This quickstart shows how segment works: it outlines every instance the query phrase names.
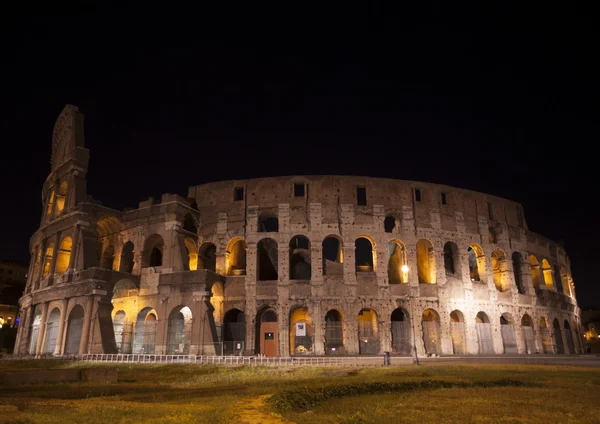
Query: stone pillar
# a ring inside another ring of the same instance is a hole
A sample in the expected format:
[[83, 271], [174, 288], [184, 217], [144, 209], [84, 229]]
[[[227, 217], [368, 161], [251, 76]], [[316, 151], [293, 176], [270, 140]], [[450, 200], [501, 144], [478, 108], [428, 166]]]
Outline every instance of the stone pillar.
[[155, 343], [154, 354], [166, 354], [167, 350], [167, 345], [169, 318], [170, 313], [169, 302], [169, 297], [161, 297], [159, 306], [160, 310], [158, 313], [156, 328]]
[[417, 252], [415, 243], [408, 246], [406, 246], [406, 255], [407, 265], [409, 269], [408, 274], [408, 282], [410, 286], [418, 288], [419, 284], [418, 277]]
[[278, 333], [278, 340], [279, 344], [278, 349], [278, 356], [286, 357], [290, 357], [290, 341], [289, 336], [290, 332], [289, 317], [290, 311], [287, 303], [279, 302], [277, 309]]
[[357, 284], [356, 277], [355, 254], [355, 245], [354, 240], [347, 239], [343, 241], [343, 248], [344, 260], [343, 264], [344, 280], [345, 284], [355, 285]]
[[248, 354], [256, 354], [255, 349], [256, 351], [256, 313], [257, 315], [256, 301], [257, 253], [257, 242], [247, 242], [247, 260], [246, 262], [247, 274], [245, 278], [245, 316], [246, 330], [245, 353]]
[[72, 245], [71, 252], [68, 269], [72, 270], [76, 269], [78, 263], [77, 259], [80, 254], [80, 248], [79, 243], [81, 236], [81, 228], [79, 224], [76, 224], [73, 235]]
[[378, 332], [380, 344], [380, 352], [392, 352], [391, 327], [391, 314], [387, 308], [385, 308], [378, 317]]
[[46, 329], [46, 325], [48, 308], [48, 304], [49, 303], [45, 302], [41, 304], [42, 311], [40, 324], [39, 328], [38, 333], [37, 343], [35, 353], [36, 355], [40, 355], [42, 353], [43, 345], [45, 337]]
[[47, 285], [50, 286], [52, 285], [54, 277], [58, 254], [59, 252], [59, 248], [61, 240], [61, 234], [59, 231], [56, 235], [56, 241], [54, 245], [53, 255], [49, 272]]
[[[17, 315], [20, 319], [20, 323], [17, 330], [17, 335], [15, 341], [14, 353], [17, 355], [21, 354], [20, 353], [20, 346], [22, 339], [25, 326], [25, 320], [27, 313], [28, 308], [23, 307], [19, 310]], [[16, 317], [15, 320], [16, 322]]]
[[289, 282], [290, 273], [289, 254], [289, 248], [287, 244], [283, 245], [280, 242], [278, 245], [278, 263], [277, 267], [278, 271], [278, 279], [279, 283]]
[[322, 243], [311, 243], [310, 249], [311, 257], [311, 283], [319, 285], [323, 283], [323, 264]]
[[79, 354], [86, 354], [88, 350], [88, 346], [90, 327], [93, 310], [94, 299], [94, 295], [89, 295], [85, 297], [85, 312], [80, 342], [79, 349]]
[[63, 334], [65, 330], [67, 318], [67, 311], [68, 299], [62, 299], [61, 304], [61, 313], [57, 335], [55, 347], [54, 352], [54, 356], [58, 356], [62, 354], [63, 350], [62, 351], [63, 345]]
[[20, 344], [18, 353], [21, 355], [25, 355], [29, 353], [29, 347], [31, 335], [31, 330], [33, 315], [34, 305], [29, 305], [27, 308], [25, 319], [21, 326], [22, 330], [22, 334], [20, 338]]
[[314, 339], [313, 341], [314, 345], [313, 349], [315, 355], [324, 355], [325, 352], [324, 347], [324, 315], [322, 315], [321, 302], [319, 301], [315, 301], [310, 303], [309, 304], [309, 312], [310, 310], [310, 304], [312, 303], [311, 317], [313, 321], [314, 335]]

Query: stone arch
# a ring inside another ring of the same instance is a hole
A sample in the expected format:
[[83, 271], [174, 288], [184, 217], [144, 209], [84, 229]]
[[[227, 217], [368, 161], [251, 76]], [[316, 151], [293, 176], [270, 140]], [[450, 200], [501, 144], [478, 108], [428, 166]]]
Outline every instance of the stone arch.
[[176, 355], [186, 355], [190, 353], [190, 349], [192, 326], [192, 313], [189, 307], [183, 305], [179, 305], [172, 310], [169, 316], [168, 321], [167, 346], [167, 354]]
[[466, 333], [465, 324], [464, 314], [459, 310], [455, 310], [450, 313], [450, 334], [452, 342], [453, 352], [456, 355], [463, 355], [467, 353]]
[[264, 238], [259, 241], [257, 245], [257, 280], [262, 281], [274, 281], [278, 280], [278, 244], [273, 238]]
[[530, 267], [532, 278], [532, 280], [534, 287], [539, 287], [542, 285], [541, 270], [539, 263], [537, 259], [534, 255], [530, 255], [529, 257]]
[[157, 328], [158, 315], [154, 309], [150, 307], [144, 307], [138, 314], [136, 320], [134, 332], [133, 349], [132, 348], [134, 354], [154, 354], [155, 350], [155, 340]]
[[512, 317], [509, 313], [503, 313], [500, 318], [500, 326], [503, 345], [504, 353], [507, 354], [517, 354], [518, 352], [517, 343], [514, 325], [514, 321]]
[[360, 310], [357, 318], [358, 324], [359, 355], [370, 355], [377, 354], [379, 350], [379, 342], [378, 327], [377, 314], [372, 308], [364, 308]]
[[42, 271], [42, 278], [43, 278], [47, 277], [50, 273], [51, 271], [51, 267], [54, 254], [54, 242], [51, 241], [47, 243], [45, 251], [44, 260]]
[[223, 330], [222, 339], [224, 344], [223, 349], [224, 354], [241, 354], [243, 351], [246, 338], [246, 325], [244, 312], [234, 308], [227, 311], [224, 316], [223, 323]]
[[331, 234], [325, 238], [322, 243], [322, 253], [323, 275], [343, 275], [343, 253], [342, 242], [340, 238]]
[[440, 317], [437, 311], [429, 308], [424, 311], [422, 317], [423, 340], [424, 342], [425, 350], [428, 355], [441, 353], [441, 336]]
[[131, 353], [131, 345], [132, 327], [132, 323], [128, 319], [126, 312], [123, 310], [119, 310], [114, 314], [113, 321], [113, 329], [115, 337], [115, 341], [118, 353], [125, 354]]
[[121, 258], [119, 268], [119, 272], [131, 273], [133, 272], [134, 262], [134, 245], [132, 241], [127, 241], [123, 246], [121, 253]]
[[507, 264], [505, 252], [500, 249], [495, 249], [492, 253], [491, 258], [493, 278], [494, 284], [497, 290], [501, 292], [508, 290], [508, 285], [506, 279]]
[[227, 247], [226, 256], [226, 261], [227, 265], [228, 275], [246, 275], [246, 259], [247, 247], [246, 243], [244, 239], [240, 237], [234, 237], [229, 243]]
[[162, 266], [163, 262], [163, 258], [164, 242], [162, 237], [157, 234], [153, 234], [146, 240], [142, 260], [142, 267], [158, 267]]
[[419, 284], [436, 284], [436, 275], [435, 254], [433, 245], [428, 239], [420, 239], [417, 243], [417, 262], [418, 278]]
[[84, 309], [81, 305], [77, 304], [71, 310], [68, 317], [67, 330], [64, 353], [70, 355], [75, 355], [79, 353], [81, 339], [83, 327], [84, 315]]
[[59, 214], [63, 211], [65, 207], [68, 190], [68, 184], [66, 180], [64, 180], [58, 185], [58, 190], [56, 194], [56, 212]]
[[405, 245], [399, 240], [392, 240], [388, 242], [387, 257], [388, 279], [389, 284], [395, 284], [408, 283], [408, 271]]
[[198, 268], [216, 272], [216, 265], [217, 249], [214, 243], [208, 242], [204, 242], [200, 247], [198, 257]]
[[100, 265], [101, 268], [108, 269], [113, 269], [114, 258], [115, 252], [114, 245], [110, 242], [104, 249], [101, 260]]
[[542, 341], [543, 353], [554, 353], [552, 340], [550, 332], [546, 318], [542, 316], [539, 322], [539, 328], [541, 340]]
[[187, 253], [187, 267], [185, 266], [183, 268], [192, 271], [196, 271], [198, 268], [198, 249], [195, 240], [191, 237], [184, 237], [184, 245], [186, 249]]
[[134, 282], [130, 280], [126, 279], [120, 279], [115, 285], [113, 289], [113, 298], [119, 298], [137, 295], [137, 288]]
[[278, 217], [274, 214], [264, 213], [259, 216], [258, 221], [258, 232], [279, 232], [279, 226]]
[[54, 204], [55, 192], [55, 188], [53, 187], [50, 191], [48, 196], [45, 217], [45, 222], [49, 221], [52, 217]]
[[575, 347], [573, 338], [573, 334], [571, 330], [571, 327], [567, 319], [564, 320], [564, 326], [565, 336], [567, 343], [567, 347], [566, 345], [568, 352], [565, 353], [575, 354]]
[[43, 352], [47, 354], [53, 354], [55, 350], [59, 327], [60, 324], [61, 312], [59, 307], [54, 307], [51, 312], [48, 316], [46, 325], [45, 338], [45, 344]]
[[549, 263], [547, 259], [543, 258], [542, 261], [542, 271], [546, 288], [550, 290], [554, 290], [555, 288], [553, 278], [552, 268]]
[[553, 321], [553, 329], [554, 343], [556, 347], [556, 353], [559, 354], [564, 354], [565, 352], [565, 348], [563, 343], [561, 327], [558, 319], [556, 317]]
[[479, 354], [494, 354], [493, 339], [493, 334], [491, 324], [488, 316], [484, 311], [479, 311], [476, 317], [476, 327], [478, 339], [478, 348]]
[[563, 288], [564, 293], [570, 296], [572, 296], [572, 294], [570, 288], [568, 274], [567, 270], [565, 266], [561, 266], [559, 271], [560, 273], [560, 277]]
[[67, 271], [69, 267], [71, 255], [72, 245], [72, 241], [71, 237], [67, 236], [62, 239], [62, 240], [59, 246], [58, 254], [56, 264], [56, 273], [61, 274]]
[[391, 315], [392, 352], [395, 353], [408, 356], [411, 355], [412, 346], [411, 345], [411, 332], [410, 319], [408, 313], [402, 308], [395, 308]]
[[37, 345], [41, 323], [42, 314], [41, 307], [38, 305], [35, 310], [31, 327], [31, 332], [29, 350], [29, 354], [32, 355], [36, 354]]
[[525, 349], [525, 354], [532, 354], [537, 352], [535, 344], [535, 334], [533, 326], [533, 320], [528, 314], [524, 314], [521, 320], [521, 330], [522, 330]]
[[371, 237], [367, 236], [359, 236], [355, 241], [355, 260], [356, 272], [373, 272], [375, 269], [374, 264], [376, 263], [375, 254], [375, 242]]
[[257, 353], [270, 357], [278, 356], [279, 352], [278, 345], [278, 319], [276, 311], [272, 308], [268, 307], [262, 309], [257, 315], [257, 332], [256, 349]]
[[289, 280], [311, 280], [311, 248], [309, 239], [306, 237], [301, 235], [297, 235], [290, 240], [289, 247]]
[[458, 247], [454, 242], [449, 241], [445, 243], [443, 248], [444, 264], [444, 268], [447, 275], [454, 275], [461, 276], [460, 259]]
[[210, 290], [211, 294], [210, 298], [210, 302], [212, 307], [212, 315], [217, 328], [217, 335], [219, 335], [221, 330], [222, 330], [221, 325], [223, 323], [224, 315], [224, 288], [222, 282], [217, 281], [212, 284]]
[[523, 275], [523, 259], [522, 255], [518, 252], [513, 252], [512, 257], [512, 262], [515, 284], [517, 288], [519, 294], [526, 294], [527, 292], [525, 286]]
[[293, 308], [290, 313], [289, 335], [290, 345], [290, 355], [297, 355], [314, 354], [314, 325], [313, 320], [309, 312], [307, 307], [302, 306]]
[[184, 216], [183, 223], [183, 227], [182, 225], [183, 230], [193, 234], [196, 235], [198, 231], [197, 227], [197, 223], [192, 214], [188, 213]]
[[325, 353], [332, 355], [345, 353], [343, 334], [343, 315], [341, 311], [337, 309], [331, 309], [326, 312], [324, 319], [325, 323]]
[[469, 265], [470, 277], [471, 281], [481, 281], [484, 279], [486, 272], [486, 259], [483, 250], [480, 245], [476, 244], [470, 244], [467, 250], [468, 252], [468, 261]]

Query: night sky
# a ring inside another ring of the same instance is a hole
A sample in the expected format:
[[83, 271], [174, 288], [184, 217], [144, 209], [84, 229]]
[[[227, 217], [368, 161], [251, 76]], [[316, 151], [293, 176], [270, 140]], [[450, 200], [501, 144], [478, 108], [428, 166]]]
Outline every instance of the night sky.
[[219, 180], [299, 174], [345, 174], [427, 181], [485, 192], [521, 202], [530, 229], [554, 240], [562, 240], [569, 253], [580, 306], [600, 306], [600, 285], [596, 282], [597, 244], [597, 163], [599, 81], [591, 13], [569, 3], [532, 10], [506, 3], [496, 9], [480, 4], [474, 9], [445, 2], [429, 4], [422, 9], [391, 9], [371, 3], [369, 8], [310, 9], [298, 10], [260, 10], [254, 2], [251, 9], [195, 12], [180, 10], [178, 16], [142, 16], [145, 11], [111, 13], [105, 16], [38, 17], [4, 16], [2, 35], [0, 115], [0, 174], [3, 184], [0, 259], [29, 263], [28, 243], [41, 218], [41, 187], [50, 170], [51, 135], [55, 119], [67, 102], [78, 106], [85, 116], [86, 145], [91, 151], [88, 192], [112, 208], [135, 207], [142, 200], [168, 192], [186, 195], [188, 186]]

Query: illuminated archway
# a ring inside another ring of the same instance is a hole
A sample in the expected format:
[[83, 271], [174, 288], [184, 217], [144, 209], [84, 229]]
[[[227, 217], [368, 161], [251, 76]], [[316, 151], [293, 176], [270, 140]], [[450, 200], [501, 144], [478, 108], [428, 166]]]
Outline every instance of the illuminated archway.
[[441, 354], [441, 339], [440, 316], [434, 309], [427, 309], [423, 312], [422, 319], [423, 338], [426, 354]]
[[530, 354], [536, 353], [537, 351], [535, 344], [535, 334], [533, 326], [533, 321], [529, 315], [525, 314], [522, 318], [521, 323], [521, 328], [523, 335], [524, 342], [525, 348], [525, 353]]
[[314, 354], [314, 328], [313, 321], [306, 307], [297, 307], [299, 308], [294, 308], [290, 315], [290, 355], [299, 355]]
[[470, 277], [471, 281], [481, 281], [484, 279], [486, 267], [486, 260], [483, 249], [477, 244], [470, 244], [467, 250], [468, 252], [468, 261], [469, 265]]
[[500, 325], [504, 351], [505, 354], [514, 354], [518, 353], [516, 337], [515, 332], [513, 319], [511, 315], [507, 313], [503, 313], [500, 318]]
[[332, 355], [345, 353], [343, 337], [343, 317], [339, 310], [331, 309], [325, 314], [325, 353]]
[[84, 308], [80, 305], [75, 305], [69, 314], [67, 332], [65, 347], [65, 354], [79, 354], [79, 349], [83, 327], [84, 315]]
[[192, 314], [190, 308], [186, 306], [178, 306], [171, 311], [168, 321], [167, 348], [167, 354], [178, 355], [187, 355], [190, 351], [192, 324]]
[[134, 332], [133, 349], [132, 348], [134, 354], [154, 354], [155, 350], [155, 341], [157, 326], [157, 315], [155, 310], [150, 307], [146, 307], [139, 312], [136, 320]]
[[389, 284], [395, 284], [408, 283], [408, 276], [406, 256], [406, 249], [403, 243], [398, 240], [391, 240], [388, 244], [387, 254], [388, 274], [388, 278]]
[[45, 344], [43, 352], [47, 354], [53, 354], [56, 347], [56, 343], [60, 321], [61, 313], [60, 309], [56, 306], [49, 315], [47, 321], [45, 335]]
[[436, 284], [436, 275], [435, 254], [433, 244], [428, 240], [422, 239], [417, 242], [417, 267], [419, 284]]
[[257, 352], [268, 357], [274, 357], [279, 355], [278, 340], [278, 321], [276, 311], [272, 308], [266, 308], [259, 313], [256, 321], [258, 325], [257, 338]]
[[412, 346], [411, 345], [411, 328], [408, 313], [401, 308], [396, 308], [391, 315], [392, 351], [402, 355], [411, 355]]
[[476, 325], [478, 340], [479, 354], [494, 354], [493, 341], [493, 334], [491, 324], [489, 319], [487, 315], [483, 312], [479, 312], [476, 317]]
[[358, 313], [358, 330], [359, 350], [359, 354], [364, 355], [372, 355], [378, 353], [379, 349], [378, 325], [376, 312], [373, 309], [365, 308]]
[[450, 315], [450, 334], [452, 342], [453, 350], [454, 355], [463, 355], [467, 353], [466, 343], [466, 339], [465, 326], [464, 316], [462, 312], [458, 310], [453, 310]]

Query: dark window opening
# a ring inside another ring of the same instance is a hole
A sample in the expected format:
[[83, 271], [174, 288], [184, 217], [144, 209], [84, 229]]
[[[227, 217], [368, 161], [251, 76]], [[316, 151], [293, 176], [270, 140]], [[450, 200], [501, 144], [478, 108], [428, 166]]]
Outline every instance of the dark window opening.
[[197, 228], [195, 222], [193, 218], [190, 214], [186, 214], [184, 218], [183, 227], [183, 229], [194, 234], [198, 233], [197, 232]]
[[268, 216], [266, 217], [262, 217], [259, 221], [258, 228], [258, 232], [278, 232], [278, 217]]
[[244, 200], [244, 188], [242, 187], [236, 187], [234, 190], [234, 201], [239, 201]]
[[444, 266], [446, 273], [447, 274], [454, 275], [455, 273], [455, 269], [454, 256], [453, 247], [450, 243], [446, 243], [444, 246]]
[[305, 184], [303, 183], [294, 183], [294, 197], [304, 197], [305, 195]]
[[524, 226], [524, 222], [523, 213], [520, 207], [517, 207], [517, 212], [518, 224], [520, 228], [523, 228]]
[[494, 218], [493, 212], [493, 208], [492, 203], [488, 202], [487, 204], [488, 208], [488, 213], [489, 219], [493, 220]]
[[386, 216], [384, 220], [384, 231], [387, 233], [392, 233], [394, 229], [395, 227], [396, 229], [396, 219], [392, 216]]
[[357, 205], [367, 206], [367, 199], [366, 188], [364, 187], [357, 187]]
[[162, 253], [160, 249], [156, 247], [154, 247], [151, 252], [150, 257], [150, 265], [151, 267], [158, 266], [162, 266]]
[[447, 203], [447, 197], [446, 193], [442, 192], [441, 195], [441, 203], [444, 205], [448, 204]]
[[417, 188], [414, 189], [415, 201], [420, 202], [421, 202], [422, 199], [421, 194], [421, 190]]

